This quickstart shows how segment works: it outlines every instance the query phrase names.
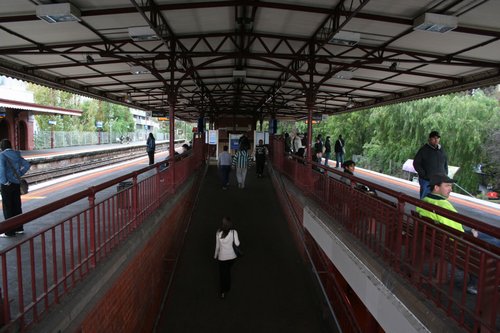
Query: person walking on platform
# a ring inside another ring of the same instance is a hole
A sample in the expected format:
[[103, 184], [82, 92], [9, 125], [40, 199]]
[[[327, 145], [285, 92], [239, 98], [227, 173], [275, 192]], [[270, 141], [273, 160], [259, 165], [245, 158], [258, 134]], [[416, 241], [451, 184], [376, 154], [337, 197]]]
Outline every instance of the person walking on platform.
[[264, 169], [266, 157], [267, 153], [268, 155], [267, 147], [263, 144], [263, 140], [261, 138], [258, 145], [255, 148], [255, 154], [256, 168], [257, 176], [260, 178], [264, 177], [263, 176]]
[[242, 189], [245, 187], [245, 183], [247, 171], [249, 164], [249, 158], [248, 153], [246, 149], [240, 149], [235, 155], [233, 158], [232, 164], [236, 169], [236, 176], [239, 188]]
[[149, 159], [149, 165], [155, 164], [154, 163], [154, 157], [156, 145], [155, 144], [155, 139], [152, 133], [149, 133], [149, 135], [147, 141], [147, 151]]
[[226, 190], [229, 185], [229, 178], [231, 167], [232, 162], [232, 158], [228, 151], [228, 147], [226, 144], [223, 148], [223, 152], [219, 154], [218, 163], [222, 181], [222, 189]]
[[335, 143], [334, 148], [336, 160], [336, 168], [342, 167], [343, 166], [345, 150], [345, 142], [341, 135], [339, 135], [339, 136]]
[[448, 175], [448, 162], [446, 153], [440, 144], [440, 134], [436, 131], [432, 131], [429, 135], [428, 142], [421, 147], [414, 158], [413, 165], [415, 170], [418, 174], [420, 187], [420, 199], [423, 199], [431, 190], [429, 186], [429, 180], [432, 175], [437, 174], [443, 174]]
[[233, 227], [232, 223], [229, 217], [223, 217], [221, 228], [216, 231], [216, 242], [214, 259], [218, 260], [219, 267], [220, 287], [220, 297], [224, 299], [227, 292], [229, 292], [231, 287], [231, 268], [234, 263], [237, 256], [234, 250], [233, 245], [239, 246], [240, 244], [238, 233]]
[[[3, 139], [0, 144], [2, 152], [0, 155], [0, 179], [2, 203], [4, 218], [7, 219], [23, 213], [22, 210], [20, 184], [20, 179], [30, 168], [29, 162], [22, 158], [19, 151], [12, 150], [11, 142], [7, 139]], [[3, 237], [12, 237], [16, 235], [16, 233], [22, 233], [24, 230], [22, 225], [1, 235]]]

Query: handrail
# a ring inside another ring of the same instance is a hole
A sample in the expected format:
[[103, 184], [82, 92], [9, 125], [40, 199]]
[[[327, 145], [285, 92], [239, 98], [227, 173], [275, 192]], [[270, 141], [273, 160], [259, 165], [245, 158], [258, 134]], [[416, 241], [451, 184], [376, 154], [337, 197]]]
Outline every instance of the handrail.
[[[7, 220], [0, 225], [0, 232], [29, 222], [34, 223], [41, 218], [50, 219], [50, 225], [24, 238], [19, 242], [4, 248], [0, 251], [0, 312], [3, 316], [0, 320], [0, 326], [11, 327], [15, 323], [21, 330], [42, 319], [42, 315], [87, 276], [116, 246], [120, 244], [152, 214], [168, 196], [203, 164], [204, 158], [204, 145], [201, 138], [196, 138], [191, 153], [180, 155], [173, 164], [165, 169], [163, 161], [91, 187], [44, 206]], [[52, 223], [53, 213], [71, 204], [76, 203], [87, 198], [88, 204], [70, 209], [72, 215]], [[132, 178], [132, 186], [118, 187], [118, 191], [110, 195], [103, 192], [111, 187]], [[101, 193], [103, 197], [96, 201], [96, 195]]]
[[[448, 316], [469, 332], [497, 332], [496, 321], [497, 313], [500, 309], [500, 249], [484, 241], [413, 214], [415, 207], [421, 207], [480, 231], [496, 238], [500, 238], [500, 229], [482, 221], [443, 209], [407, 195], [322, 165], [315, 162], [305, 164], [302, 160], [297, 161], [294, 156], [284, 153], [284, 141], [274, 138], [271, 142], [271, 159], [275, 169], [289, 178], [306, 195], [314, 199], [334, 221], [340, 224], [366, 247], [374, 255], [384, 260], [389, 268], [406, 279], [413, 288], [429, 299]], [[376, 191], [378, 195], [367, 194], [342, 181], [340, 177], [349, 179], [351, 183], [363, 184]], [[468, 295], [466, 282], [476, 278], [477, 296]], [[335, 281], [328, 280], [332, 285]]]

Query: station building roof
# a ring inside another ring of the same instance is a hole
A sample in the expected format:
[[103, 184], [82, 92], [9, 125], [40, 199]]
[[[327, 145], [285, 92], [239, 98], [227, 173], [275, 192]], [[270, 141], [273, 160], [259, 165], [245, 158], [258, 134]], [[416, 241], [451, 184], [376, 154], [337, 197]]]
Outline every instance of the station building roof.
[[[194, 120], [201, 114], [210, 117], [241, 116], [265, 119], [273, 115], [280, 119], [301, 119], [312, 109], [316, 112], [331, 115], [500, 83], [500, 0], [272, 0], [268, 1], [238, 0], [232, 1], [110, 0], [34, 1], [5, 0], [0, 2], [0, 73], [5, 75], [161, 114], [175, 103], [176, 116], [185, 120]], [[61, 19], [62, 11], [75, 21], [60, 23], [47, 23]]]
[[62, 115], [81, 116], [83, 111], [57, 107], [45, 106], [33, 103], [24, 102], [20, 101], [10, 100], [0, 98], [0, 108], [13, 109], [19, 110], [30, 111], [34, 114], [39, 114], [43, 115], [52, 114]]

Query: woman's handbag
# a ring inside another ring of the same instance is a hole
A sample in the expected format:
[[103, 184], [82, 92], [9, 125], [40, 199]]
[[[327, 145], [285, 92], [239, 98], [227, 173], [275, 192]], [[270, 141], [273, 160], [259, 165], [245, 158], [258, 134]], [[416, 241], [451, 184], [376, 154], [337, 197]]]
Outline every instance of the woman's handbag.
[[237, 246], [234, 241], [234, 229], [233, 232], [233, 244], [232, 242], [233, 249], [237, 257], [242, 257], [243, 255], [243, 253], [240, 247], [241, 246]]
[[29, 190], [29, 186], [28, 182], [24, 179], [20, 179], [20, 191], [21, 195], [27, 194]]
[[21, 195], [27, 194], [29, 190], [29, 186], [28, 182], [20, 177], [17, 171], [14, 167], [11, 161], [8, 157], [5, 157], [16, 178], [20, 181], [20, 191]]

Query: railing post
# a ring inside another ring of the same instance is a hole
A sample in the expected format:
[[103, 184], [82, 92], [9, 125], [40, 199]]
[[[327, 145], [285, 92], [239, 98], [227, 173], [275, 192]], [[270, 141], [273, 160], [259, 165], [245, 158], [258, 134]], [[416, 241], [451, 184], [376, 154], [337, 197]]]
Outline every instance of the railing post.
[[138, 223], [139, 214], [138, 213], [138, 190], [137, 173], [134, 173], [133, 177], [132, 178], [133, 183], [132, 192], [132, 216], [134, 216], [134, 220], [132, 224], [132, 228], [133, 230], [137, 227]]
[[403, 232], [402, 228], [403, 224], [403, 220], [405, 213], [405, 203], [404, 199], [400, 196], [397, 197], [398, 202], [397, 207], [397, 218], [396, 233], [394, 241], [394, 246], [393, 253], [401, 253], [402, 251], [402, 238]]
[[88, 197], [89, 203], [89, 227], [90, 255], [89, 257], [90, 267], [93, 268], [96, 266], [96, 232], [95, 199], [95, 191], [94, 187], [89, 188], [90, 193]]
[[159, 207], [159, 203], [161, 198], [161, 182], [160, 165], [162, 164], [157, 164], [156, 167], [156, 176], [155, 174], [156, 180], [156, 189], [154, 193], [155, 193], [155, 206], [156, 208]]

